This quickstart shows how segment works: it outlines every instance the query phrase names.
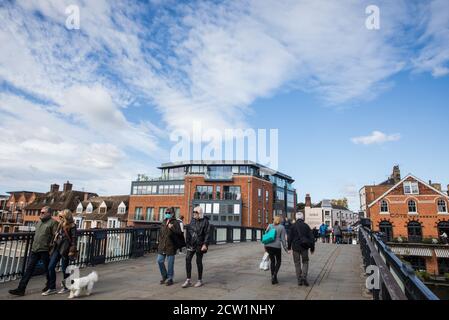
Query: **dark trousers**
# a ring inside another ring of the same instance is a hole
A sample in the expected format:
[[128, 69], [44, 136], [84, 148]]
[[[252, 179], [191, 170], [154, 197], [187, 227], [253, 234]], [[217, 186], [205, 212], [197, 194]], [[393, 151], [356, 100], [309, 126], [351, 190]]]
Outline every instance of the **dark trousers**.
[[335, 238], [335, 240], [337, 244], [341, 244], [342, 242], [342, 236], [340, 235], [336, 235]]
[[280, 268], [281, 264], [281, 256], [282, 256], [281, 252], [281, 248], [275, 248], [266, 246], [265, 248], [269, 255], [271, 266], [270, 265], [271, 275], [273, 276], [277, 276], [277, 274]]
[[26, 269], [26, 270], [19, 283], [18, 288], [21, 290], [25, 290], [29, 281], [33, 274], [35, 270], [37, 263], [41, 260], [43, 264], [47, 279], [47, 283], [46, 286], [48, 286], [49, 282], [48, 266], [49, 264], [49, 252], [45, 251], [46, 252], [31, 252], [30, 256], [28, 258], [28, 263]]
[[198, 272], [198, 280], [202, 280], [203, 268], [202, 260], [203, 258], [203, 254], [204, 253], [199, 250], [192, 251], [188, 250], [187, 249], [186, 256], [186, 270], [187, 278], [191, 280], [192, 263], [192, 259], [195, 254], [196, 254], [196, 261]]
[[50, 260], [48, 268], [48, 272], [49, 278], [48, 285], [49, 289], [56, 289], [56, 268], [57, 264], [61, 259], [61, 267], [64, 279], [66, 279], [70, 275], [65, 273], [69, 262], [68, 256], [63, 256], [56, 250], [55, 249], [50, 258]]
[[308, 269], [309, 260], [308, 253], [308, 249], [300, 249], [299, 251], [293, 250], [293, 258], [298, 282], [301, 280], [305, 280], [307, 279]]

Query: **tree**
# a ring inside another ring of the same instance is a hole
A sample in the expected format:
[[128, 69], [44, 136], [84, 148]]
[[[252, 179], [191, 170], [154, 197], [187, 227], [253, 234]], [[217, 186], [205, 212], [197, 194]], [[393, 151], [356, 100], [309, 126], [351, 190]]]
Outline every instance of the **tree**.
[[297, 203], [296, 210], [299, 211], [304, 209], [305, 207], [305, 203], [301, 202], [299, 203]]
[[348, 201], [346, 197], [345, 197], [341, 199], [335, 199], [331, 200], [332, 205], [341, 206], [347, 208], [348, 208]]

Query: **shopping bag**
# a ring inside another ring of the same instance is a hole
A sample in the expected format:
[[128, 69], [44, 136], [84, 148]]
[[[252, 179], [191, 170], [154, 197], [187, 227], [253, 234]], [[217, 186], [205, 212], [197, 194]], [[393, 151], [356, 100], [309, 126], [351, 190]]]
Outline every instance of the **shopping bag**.
[[260, 263], [259, 268], [264, 271], [270, 270], [269, 269], [269, 256], [267, 252], [266, 252], [263, 257], [261, 262]]

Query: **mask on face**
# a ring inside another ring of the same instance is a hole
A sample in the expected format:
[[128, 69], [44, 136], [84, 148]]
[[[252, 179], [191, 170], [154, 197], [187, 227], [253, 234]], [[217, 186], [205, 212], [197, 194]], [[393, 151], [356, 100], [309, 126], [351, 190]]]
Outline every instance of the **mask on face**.
[[171, 214], [166, 213], [165, 215], [165, 219], [170, 219], [171, 218]]

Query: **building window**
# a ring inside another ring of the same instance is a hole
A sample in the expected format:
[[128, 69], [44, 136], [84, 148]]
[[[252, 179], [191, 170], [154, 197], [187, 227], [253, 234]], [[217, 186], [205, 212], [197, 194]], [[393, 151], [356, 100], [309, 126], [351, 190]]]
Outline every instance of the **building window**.
[[146, 213], [145, 217], [146, 221], [154, 221], [154, 208], [152, 207], [147, 207], [146, 209]]
[[213, 186], [196, 186], [195, 200], [196, 199], [201, 199], [205, 200], [209, 199], [213, 199]]
[[106, 205], [102, 205], [101, 207], [100, 205], [99, 213], [101, 214], [105, 214], [107, 210], [107, 209]]
[[216, 195], [215, 199], [219, 200], [220, 198], [221, 200], [221, 186], [217, 185], [216, 188]]
[[408, 262], [415, 271], [425, 271], [426, 269], [426, 267], [425, 258], [417, 256], [407, 256], [403, 257], [403, 259]]
[[407, 227], [408, 231], [408, 241], [411, 242], [421, 242], [422, 240], [422, 227], [420, 223], [416, 221], [412, 221], [410, 222], [409, 222]]
[[419, 194], [419, 189], [418, 184], [417, 182], [405, 181], [403, 185], [404, 190], [404, 194]]
[[224, 186], [223, 189], [223, 199], [228, 200], [240, 200], [241, 196], [240, 186]]
[[265, 193], [266, 202], [268, 203], [269, 201], [269, 192], [267, 189]]
[[446, 203], [443, 199], [439, 199], [438, 202], [438, 212], [441, 213], [447, 213], [447, 207]]
[[386, 221], [383, 221], [379, 223], [379, 230], [384, 234], [386, 242], [387, 241], [392, 241], [393, 237], [393, 230], [392, 225], [390, 222]]
[[87, 205], [86, 212], [87, 213], [92, 213], [93, 211], [93, 207], [92, 203], [90, 203]]
[[380, 205], [380, 209], [382, 210], [379, 210], [383, 213], [388, 213], [389, 211], [388, 204], [386, 200], [382, 200]]
[[159, 210], [159, 221], [163, 222], [162, 221], [164, 220], [165, 216], [165, 212], [167, 208], [165, 207], [160, 207]]
[[261, 224], [262, 220], [261, 211], [262, 210], [258, 209], [258, 223]]
[[262, 199], [262, 189], [260, 188], [258, 188], [258, 198], [260, 202]]
[[265, 215], [265, 223], [268, 224], [269, 222], [269, 215], [268, 210], [266, 210]]
[[[441, 237], [443, 233], [446, 233], [447, 236], [449, 236], [449, 222], [447, 221], [442, 221], [438, 223], [438, 233], [440, 237]], [[443, 240], [445, 239], [440, 239]]]
[[135, 212], [134, 219], [137, 220], [142, 220], [142, 207], [137, 207], [135, 208]]
[[78, 214], [82, 213], [83, 209], [83, 207], [82, 203], [79, 203], [78, 207], [77, 205], [76, 213]]
[[126, 205], [122, 202], [119, 206], [117, 212], [119, 214], [125, 214], [126, 212]]
[[416, 213], [417, 211], [416, 202], [413, 200], [409, 200], [408, 203], [408, 212], [411, 213]]

